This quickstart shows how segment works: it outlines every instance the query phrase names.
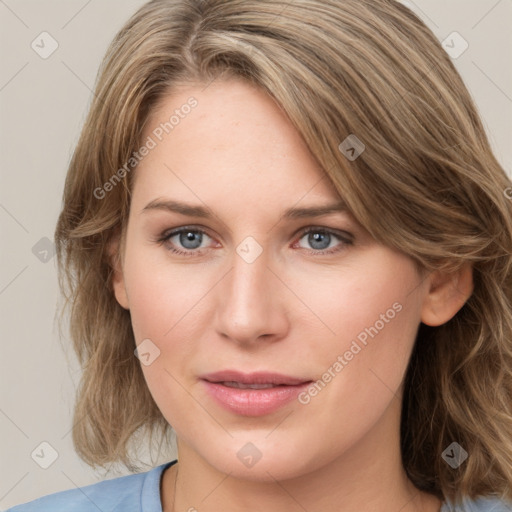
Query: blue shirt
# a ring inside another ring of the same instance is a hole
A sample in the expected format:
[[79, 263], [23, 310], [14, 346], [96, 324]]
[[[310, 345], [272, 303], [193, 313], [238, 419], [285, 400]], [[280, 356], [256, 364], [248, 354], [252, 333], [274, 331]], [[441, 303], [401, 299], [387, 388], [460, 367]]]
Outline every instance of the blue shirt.
[[[107, 512], [162, 512], [160, 492], [160, 482], [163, 471], [178, 461], [173, 461], [157, 467], [147, 472], [125, 476], [103, 481], [80, 488], [63, 491], [39, 498], [30, 502], [10, 508], [5, 512], [97, 512], [101, 510]], [[496, 499], [488, 498], [474, 501], [466, 500], [463, 507], [455, 507], [449, 503], [444, 503], [440, 512], [512, 512], [512, 505]]]

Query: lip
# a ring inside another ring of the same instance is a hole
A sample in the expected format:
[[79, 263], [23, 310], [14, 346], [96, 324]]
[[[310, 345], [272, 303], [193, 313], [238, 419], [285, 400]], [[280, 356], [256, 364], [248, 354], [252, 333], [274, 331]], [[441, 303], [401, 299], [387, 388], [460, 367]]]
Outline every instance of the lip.
[[[226, 370], [204, 375], [200, 377], [206, 391], [219, 405], [233, 413], [244, 416], [260, 416], [272, 413], [294, 400], [297, 396], [311, 384], [312, 380], [308, 380], [276, 373], [264, 372], [244, 373], [233, 370]], [[231, 382], [243, 385], [272, 385], [273, 387], [258, 389], [230, 387], [222, 383]]]

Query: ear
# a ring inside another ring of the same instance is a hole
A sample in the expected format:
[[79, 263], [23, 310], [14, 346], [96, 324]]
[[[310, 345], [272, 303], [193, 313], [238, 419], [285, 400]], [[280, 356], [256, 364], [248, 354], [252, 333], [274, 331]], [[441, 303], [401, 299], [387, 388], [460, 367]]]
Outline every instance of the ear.
[[110, 264], [113, 270], [112, 281], [112, 286], [117, 302], [125, 309], [129, 310], [129, 302], [127, 293], [122, 265], [122, 252], [124, 249], [122, 237], [118, 234], [115, 234], [109, 243], [107, 250]]
[[465, 263], [458, 271], [451, 273], [436, 271], [431, 274], [428, 294], [425, 298], [422, 308], [421, 321], [430, 326], [439, 326], [449, 321], [462, 307], [471, 295], [474, 287], [473, 282], [473, 271], [471, 263]]

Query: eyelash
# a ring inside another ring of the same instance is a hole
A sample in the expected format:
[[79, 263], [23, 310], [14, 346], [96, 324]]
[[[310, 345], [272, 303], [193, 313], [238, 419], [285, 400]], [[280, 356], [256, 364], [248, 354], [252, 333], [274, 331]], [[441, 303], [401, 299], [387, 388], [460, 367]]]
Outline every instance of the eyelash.
[[[305, 249], [308, 252], [315, 255], [323, 255], [334, 254], [342, 251], [348, 247], [354, 245], [353, 234], [346, 232], [340, 232], [322, 227], [316, 227], [312, 226], [304, 229], [299, 232], [299, 237], [297, 241], [294, 245], [300, 241], [305, 236], [311, 233], [314, 233], [333, 236], [341, 243], [334, 248], [321, 250]], [[173, 236], [188, 232], [199, 233], [209, 237], [208, 233], [202, 229], [192, 226], [184, 226], [173, 230], [164, 232], [154, 241], [162, 245], [169, 241]], [[188, 257], [200, 256], [202, 253], [202, 249], [181, 250], [174, 247], [168, 247], [167, 250], [171, 253]]]

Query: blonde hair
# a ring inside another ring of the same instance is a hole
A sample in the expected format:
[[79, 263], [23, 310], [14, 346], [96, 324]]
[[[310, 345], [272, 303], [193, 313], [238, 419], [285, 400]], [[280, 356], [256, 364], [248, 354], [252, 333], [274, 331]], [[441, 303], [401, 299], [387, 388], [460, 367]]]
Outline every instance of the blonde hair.
[[[512, 201], [505, 196], [510, 182], [493, 154], [475, 106], [456, 69], [433, 34], [415, 14], [394, 0], [229, 0], [154, 0], [142, 6], [116, 36], [101, 66], [93, 102], [67, 173], [62, 210], [55, 232], [61, 286], [70, 308], [70, 332], [83, 372], [74, 413], [73, 441], [80, 458], [94, 466], [120, 461], [132, 471], [138, 470], [129, 453], [134, 438], [158, 432], [163, 440], [171, 430], [148, 391], [138, 359], [134, 355], [135, 343], [129, 313], [116, 302], [112, 289], [112, 265], [108, 245], [125, 232], [135, 171], [125, 173], [104, 199], [96, 193], [127, 163], [141, 144], [144, 124], [159, 101], [177, 85], [240, 77], [267, 91], [285, 112], [359, 222], [381, 243], [404, 252], [426, 273], [438, 269], [453, 272], [469, 261], [473, 266], [474, 292], [456, 316], [441, 327], [420, 326], [405, 379], [401, 429], [402, 462], [415, 487], [451, 501], [493, 493], [512, 500]], [[457, 470], [445, 463], [440, 454], [455, 440], [470, 454]], [[351, 133], [364, 143], [365, 151], [350, 162], [338, 147]]]

